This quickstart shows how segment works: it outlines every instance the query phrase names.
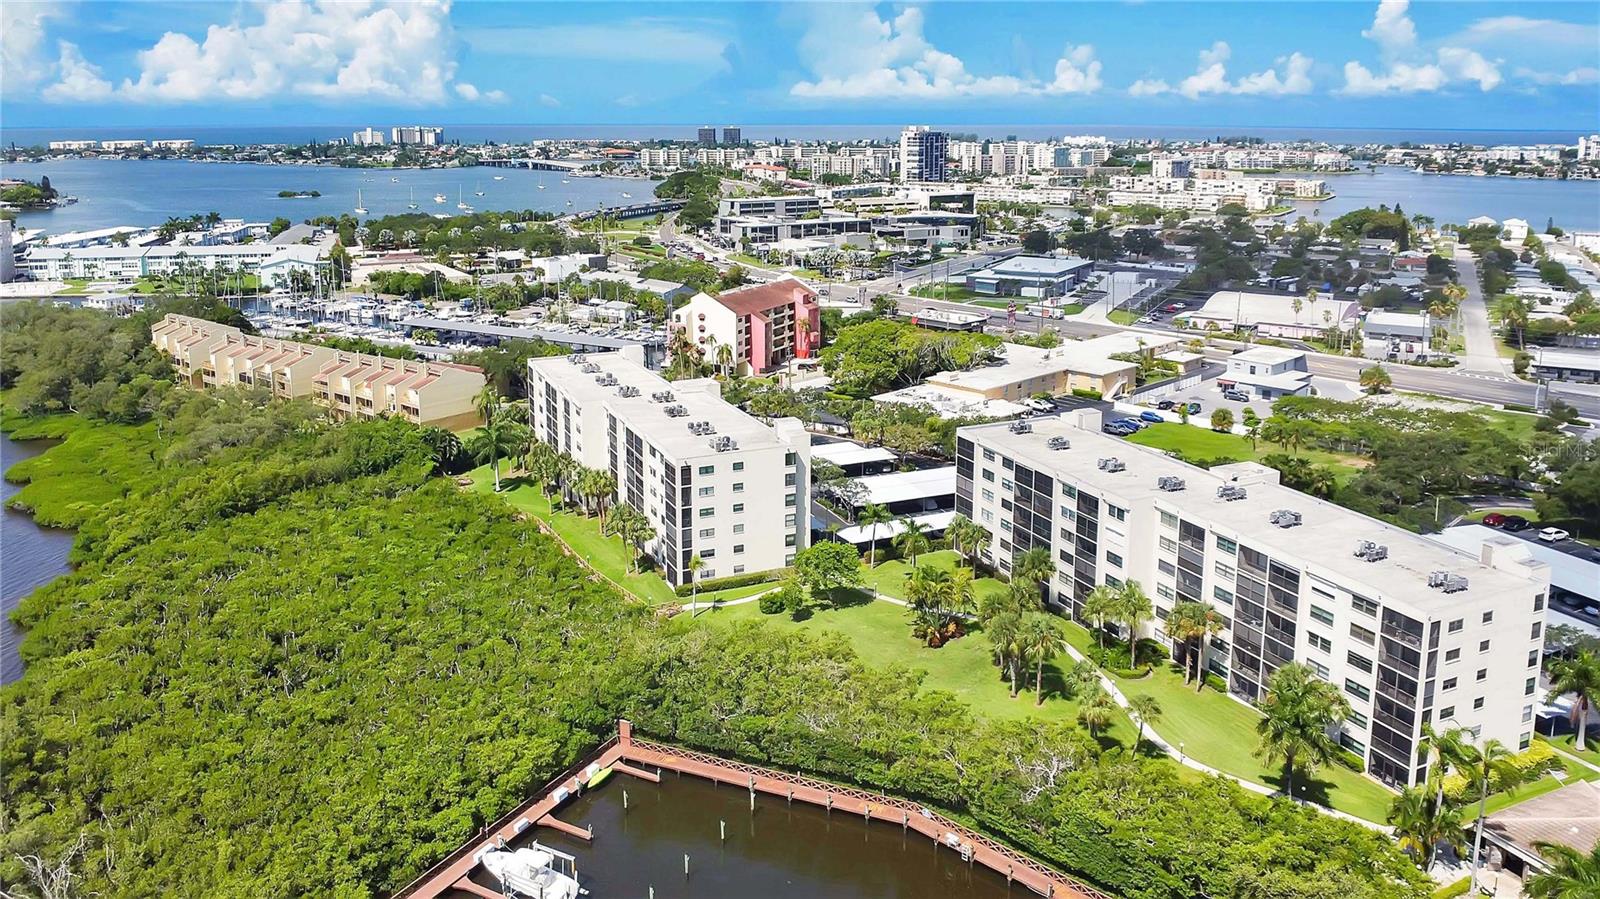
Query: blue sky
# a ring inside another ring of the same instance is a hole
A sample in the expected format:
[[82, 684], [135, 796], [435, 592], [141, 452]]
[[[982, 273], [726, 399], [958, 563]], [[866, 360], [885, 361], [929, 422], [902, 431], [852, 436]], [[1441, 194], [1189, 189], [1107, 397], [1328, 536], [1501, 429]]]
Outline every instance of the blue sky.
[[772, 123], [1118, 124], [1588, 130], [1600, 127], [1600, 3], [1342, 2], [728, 3], [303, 2], [7, 1], [0, 5], [4, 63], [0, 109], [8, 126], [311, 124], [418, 119], [445, 124]]

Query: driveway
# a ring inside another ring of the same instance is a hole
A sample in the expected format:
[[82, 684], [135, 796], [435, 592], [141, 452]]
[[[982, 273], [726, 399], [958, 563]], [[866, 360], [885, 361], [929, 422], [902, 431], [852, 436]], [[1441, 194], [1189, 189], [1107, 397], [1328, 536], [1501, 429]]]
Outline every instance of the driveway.
[[1467, 296], [1461, 307], [1463, 317], [1466, 352], [1460, 359], [1460, 369], [1504, 375], [1509, 374], [1508, 362], [1499, 356], [1476, 266], [1476, 261], [1470, 253], [1458, 250], [1454, 258], [1462, 284], [1466, 288]]

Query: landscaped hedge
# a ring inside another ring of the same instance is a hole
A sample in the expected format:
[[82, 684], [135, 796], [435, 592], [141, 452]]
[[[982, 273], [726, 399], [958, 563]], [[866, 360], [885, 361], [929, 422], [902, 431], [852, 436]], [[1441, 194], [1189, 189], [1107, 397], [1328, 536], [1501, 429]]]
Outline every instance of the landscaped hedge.
[[[698, 593], [703, 593], [777, 581], [783, 577], [790, 569], [781, 568], [755, 572], [751, 572], [697, 582]], [[689, 596], [696, 591], [696, 586], [689, 584], [682, 584], [673, 589], [679, 597]]]
[[1361, 756], [1341, 746], [1334, 754], [1334, 761], [1341, 766], [1358, 773], [1365, 773], [1365, 763]]

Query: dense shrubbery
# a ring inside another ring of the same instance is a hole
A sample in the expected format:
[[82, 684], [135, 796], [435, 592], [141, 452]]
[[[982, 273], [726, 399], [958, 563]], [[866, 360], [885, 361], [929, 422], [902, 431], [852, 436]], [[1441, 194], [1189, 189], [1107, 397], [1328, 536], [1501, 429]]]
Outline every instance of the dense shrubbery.
[[834, 335], [831, 344], [820, 354], [823, 367], [833, 379], [836, 390], [857, 397], [862, 397], [918, 383], [930, 375], [943, 370], [970, 369], [998, 358], [1000, 340], [990, 334], [960, 332], [944, 333], [923, 329], [909, 323], [884, 319], [877, 319], [848, 326]]

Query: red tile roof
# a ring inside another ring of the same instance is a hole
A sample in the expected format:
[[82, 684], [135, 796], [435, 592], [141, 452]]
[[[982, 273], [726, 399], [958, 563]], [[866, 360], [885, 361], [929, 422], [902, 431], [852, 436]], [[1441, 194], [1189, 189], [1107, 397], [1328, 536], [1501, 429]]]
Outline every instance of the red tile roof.
[[785, 278], [776, 281], [725, 292], [715, 299], [736, 314], [745, 315], [765, 312], [775, 307], [792, 304], [797, 290], [806, 296], [815, 297], [816, 293], [796, 278]]

